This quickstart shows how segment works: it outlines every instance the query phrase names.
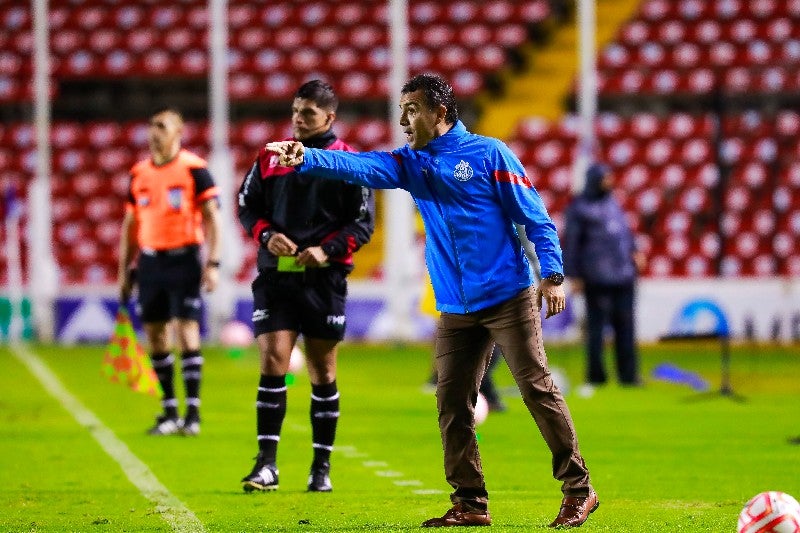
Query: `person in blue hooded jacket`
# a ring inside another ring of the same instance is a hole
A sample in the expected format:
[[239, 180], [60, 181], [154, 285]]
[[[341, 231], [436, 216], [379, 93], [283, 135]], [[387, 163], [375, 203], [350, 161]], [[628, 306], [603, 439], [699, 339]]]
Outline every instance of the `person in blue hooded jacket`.
[[586, 308], [587, 383], [600, 386], [608, 381], [603, 359], [604, 329], [609, 322], [613, 328], [618, 382], [627, 385], [639, 384], [638, 354], [635, 343], [634, 314], [635, 285], [639, 270], [644, 267], [644, 256], [636, 250], [634, 236], [623, 210], [611, 192], [614, 184], [613, 175], [605, 165], [594, 163], [587, 169], [584, 191], [569, 204], [565, 214], [564, 255], [565, 273], [574, 292], [583, 292]]
[[[525, 402], [552, 454], [553, 476], [562, 482], [562, 506], [551, 527], [582, 525], [599, 504], [579, 448], [575, 428], [562, 394], [553, 381], [543, 345], [540, 310], [544, 299], [547, 319], [565, 309], [561, 250], [555, 227], [517, 156], [500, 140], [469, 133], [459, 118], [452, 87], [438, 75], [418, 75], [406, 82], [401, 91], [401, 124], [409, 143], [391, 152], [346, 153], [311, 149], [294, 142], [269, 143], [266, 148], [277, 153], [280, 163], [310, 175], [352, 182], [372, 188], [401, 188], [412, 194], [426, 228], [426, 259], [440, 316], [436, 334], [437, 402], [446, 478], [455, 491], [451, 495], [452, 507], [442, 516], [424, 521], [423, 527], [490, 525], [488, 500], [475, 433], [474, 412], [480, 382], [494, 343], [499, 346]], [[534, 289], [531, 270], [514, 223], [522, 225], [534, 245], [541, 267], [542, 282]]]

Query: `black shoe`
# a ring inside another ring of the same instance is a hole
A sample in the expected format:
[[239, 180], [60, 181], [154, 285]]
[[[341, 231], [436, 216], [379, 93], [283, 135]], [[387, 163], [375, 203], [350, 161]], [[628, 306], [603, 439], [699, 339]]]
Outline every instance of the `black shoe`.
[[188, 436], [195, 436], [199, 435], [200, 431], [200, 418], [197, 416], [188, 416], [182, 421], [181, 426], [179, 431], [181, 435]]
[[278, 469], [275, 463], [265, 463], [261, 452], [256, 456], [256, 462], [250, 474], [249, 474], [242, 479], [243, 490], [246, 492], [259, 491], [273, 491], [278, 489]]
[[182, 422], [179, 418], [162, 415], [156, 418], [155, 425], [147, 431], [148, 435], [166, 436], [167, 435], [175, 435], [179, 433], [182, 427]]
[[307, 490], [311, 492], [332, 492], [332, 486], [329, 474], [330, 470], [330, 464], [326, 462], [318, 465], [312, 465], [308, 480], [308, 486]]

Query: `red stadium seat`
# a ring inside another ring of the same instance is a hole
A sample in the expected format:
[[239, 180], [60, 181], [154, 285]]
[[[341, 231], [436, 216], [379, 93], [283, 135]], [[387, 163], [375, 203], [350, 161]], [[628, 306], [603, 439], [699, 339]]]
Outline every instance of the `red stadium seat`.
[[77, 123], [53, 123], [50, 132], [50, 139], [54, 148], [60, 149], [83, 145], [85, 141], [85, 129]]
[[140, 5], [130, 3], [112, 8], [110, 15], [111, 27], [118, 28], [123, 31], [127, 31], [133, 28], [139, 27], [143, 24], [144, 16], [144, 7]]
[[373, 78], [361, 72], [349, 72], [342, 77], [338, 89], [342, 97], [352, 99], [363, 98], [369, 96], [375, 96], [375, 83]]
[[143, 53], [149, 50], [152, 50], [158, 40], [158, 34], [154, 28], [148, 27], [140, 27], [133, 30], [126, 35], [126, 49], [134, 53]]
[[314, 2], [312, 3], [303, 3], [295, 13], [301, 23], [310, 28], [315, 28], [326, 23], [332, 23], [336, 21], [332, 17], [332, 11], [330, 5], [325, 2]]
[[458, 25], [479, 19], [479, 7], [475, 3], [467, 1], [455, 0], [456, 1], [449, 2], [446, 8], [446, 15], [449, 20]]
[[252, 120], [233, 125], [231, 136], [231, 143], [241, 143], [251, 148], [261, 148], [265, 143], [275, 139], [275, 128], [271, 123], [259, 120]]
[[671, 7], [669, 0], [647, 0], [640, 5], [640, 14], [645, 20], [653, 22], [660, 22], [667, 18], [670, 15]]
[[375, 25], [360, 25], [352, 28], [348, 34], [347, 41], [353, 46], [361, 50], [369, 49], [375, 46], [388, 44], [388, 29]]
[[293, 13], [293, 3], [288, 2], [278, 3], [264, 4], [261, 8], [261, 14], [260, 19], [264, 26], [274, 29], [283, 27], [292, 23]]
[[628, 138], [624, 138], [610, 143], [606, 152], [602, 158], [615, 167], [620, 167], [630, 165], [641, 159], [640, 147], [635, 139]]
[[412, 2], [409, 9], [409, 20], [412, 25], [427, 26], [435, 22], [443, 22], [446, 20], [442, 16], [443, 10], [441, 4], [437, 2], [427, 1], [420, 2]]
[[652, 277], [658, 278], [661, 277], [669, 277], [674, 271], [673, 262], [670, 258], [663, 255], [654, 255], [648, 262], [647, 269], [647, 273]]
[[227, 17], [230, 32], [232, 35], [242, 30], [257, 20], [259, 13], [255, 5], [244, 3], [232, 3], [228, 4]]
[[703, 49], [695, 43], [691, 42], [685, 42], [676, 45], [672, 50], [669, 58], [670, 64], [677, 68], [686, 69], [697, 68], [705, 59]]
[[717, 257], [721, 249], [719, 234], [715, 231], [707, 231], [701, 235], [699, 242], [699, 250], [703, 257], [709, 259], [713, 259]]
[[780, 231], [781, 232], [776, 232], [772, 240], [772, 251], [778, 258], [785, 259], [795, 252], [796, 248], [795, 243], [797, 238], [786, 232]]
[[83, 199], [89, 198], [96, 195], [101, 188], [101, 183], [104, 179], [95, 169], [83, 172], [74, 174], [69, 181], [71, 189], [70, 194], [76, 194]]
[[274, 34], [273, 39], [276, 47], [288, 53], [294, 53], [297, 49], [310, 43], [309, 35], [308, 31], [302, 28], [293, 26], [279, 28]]
[[521, 3], [517, 4], [515, 18], [529, 24], [538, 23], [546, 20], [551, 14], [550, 2], [543, 0], [521, 1]]
[[453, 42], [456, 33], [454, 28], [448, 25], [440, 24], [427, 27], [420, 35], [420, 42], [429, 48], [436, 49], [443, 47]]
[[316, 47], [325, 50], [329, 50], [334, 47], [343, 44], [345, 40], [345, 33], [340, 27], [333, 26], [332, 26], [318, 28], [311, 36], [311, 43]]
[[[325, 70], [337, 72], [342, 72], [354, 70], [359, 65], [360, 59], [359, 55], [353, 48], [346, 46], [341, 46], [333, 49], [325, 54]], [[355, 70], [362, 70], [361, 67]]]
[[508, 23], [497, 27], [494, 33], [494, 41], [497, 45], [509, 48], [515, 48], [521, 46], [528, 38], [528, 33], [526, 28], [524, 25], [517, 23]]
[[172, 31], [177, 27], [184, 25], [182, 22], [182, 9], [175, 5], [156, 5], [149, 13], [149, 25], [157, 29], [162, 30]]
[[71, 16], [66, 22], [67, 25], [85, 32], [94, 30], [98, 28], [111, 26], [110, 14], [108, 8], [102, 5], [85, 5], [73, 8]]
[[391, 60], [391, 56], [387, 47], [383, 46], [377, 46], [363, 52], [364, 56], [363, 61], [359, 67], [369, 74], [385, 77], [385, 73], [389, 70]]

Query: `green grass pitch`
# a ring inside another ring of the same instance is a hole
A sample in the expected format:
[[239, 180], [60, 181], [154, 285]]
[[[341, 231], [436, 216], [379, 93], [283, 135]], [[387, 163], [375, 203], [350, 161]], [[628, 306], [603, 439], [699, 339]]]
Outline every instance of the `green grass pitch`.
[[[188, 508], [208, 532], [271, 531], [416, 531], [422, 521], [447, 510], [449, 487], [444, 480], [434, 395], [422, 391], [430, 366], [430, 346], [342, 345], [339, 370], [342, 415], [332, 462], [333, 494], [309, 494], [304, 491], [311, 458], [308, 379], [301, 371], [289, 391], [289, 407], [279, 451], [280, 489], [277, 493], [244, 494], [238, 480], [250, 470], [255, 452], [255, 399], [258, 365], [254, 349], [238, 355], [217, 347], [206, 347], [202, 434], [197, 438], [145, 436], [144, 432], [159, 409], [157, 399], [135, 393], [100, 376], [101, 346], [78, 347], [30, 346], [68, 389], [147, 466], [168, 491]], [[573, 384], [567, 398], [601, 504], [581, 532], [733, 532], [743, 503], [760, 491], [780, 490], [800, 497], [800, 446], [789, 445], [786, 438], [800, 435], [798, 346], [735, 346], [731, 354], [733, 390], [746, 398], [741, 403], [719, 394], [720, 362], [717, 344], [685, 342], [642, 347], [644, 387], [627, 390], [611, 384], [587, 399], [575, 393], [583, 372], [583, 354], [578, 346], [549, 344], [550, 365], [562, 369]], [[0, 348], [0, 531], [39, 532], [173, 531], [173, 527], [96, 441], [5, 346]], [[512, 378], [503, 364], [496, 377], [507, 394], [508, 412], [493, 414], [478, 428], [494, 531], [546, 531], [560, 504], [559, 483], [551, 477], [548, 450], [519, 398], [512, 395]], [[667, 361], [704, 376], [712, 386], [709, 394], [649, 378], [652, 367]]]

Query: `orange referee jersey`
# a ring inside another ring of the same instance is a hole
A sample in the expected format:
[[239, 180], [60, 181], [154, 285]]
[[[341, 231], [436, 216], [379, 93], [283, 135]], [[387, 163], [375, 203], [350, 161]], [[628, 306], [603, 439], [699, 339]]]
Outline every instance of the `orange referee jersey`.
[[137, 225], [138, 247], [159, 250], [167, 250], [189, 245], [199, 244], [203, 242], [202, 216], [201, 205], [206, 201], [218, 196], [218, 189], [208, 171], [206, 161], [198, 156], [182, 148], [175, 158], [163, 165], [157, 167], [151, 159], [142, 160], [131, 168], [131, 180], [126, 209], [134, 212]]

